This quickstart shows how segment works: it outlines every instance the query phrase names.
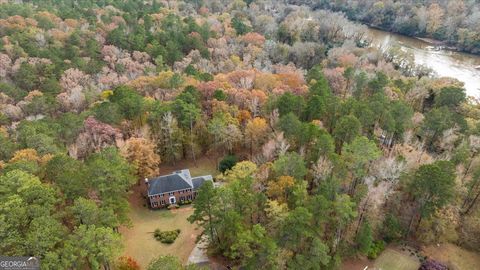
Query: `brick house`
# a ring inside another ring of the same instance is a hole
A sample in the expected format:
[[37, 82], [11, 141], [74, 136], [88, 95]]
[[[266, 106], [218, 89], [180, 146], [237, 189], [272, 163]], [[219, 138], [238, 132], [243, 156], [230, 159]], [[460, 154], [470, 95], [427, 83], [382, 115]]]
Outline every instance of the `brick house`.
[[147, 194], [149, 202], [151, 208], [162, 208], [172, 204], [176, 204], [181, 202], [195, 199], [198, 190], [205, 181], [213, 181], [212, 176], [208, 175], [195, 177], [191, 177], [189, 169], [183, 169], [185, 170], [176, 171], [171, 174], [161, 176], [151, 179], [144, 179], [147, 186]]

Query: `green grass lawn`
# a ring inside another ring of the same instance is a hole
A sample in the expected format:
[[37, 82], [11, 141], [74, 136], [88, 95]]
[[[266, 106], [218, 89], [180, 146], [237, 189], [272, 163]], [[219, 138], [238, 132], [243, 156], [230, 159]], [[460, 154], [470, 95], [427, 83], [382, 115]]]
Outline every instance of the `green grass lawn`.
[[[196, 238], [200, 231], [196, 229], [196, 225], [188, 223], [187, 218], [193, 211], [192, 206], [186, 206], [173, 211], [167, 210], [150, 210], [144, 207], [133, 206], [130, 215], [133, 227], [129, 228], [120, 228], [123, 235], [125, 250], [125, 254], [134, 258], [144, 269], [151, 260], [161, 255], [174, 255], [180, 258], [184, 262], [186, 262], [190, 253], [194, 247]], [[171, 230], [180, 229], [181, 232], [173, 244], [163, 244], [153, 238], [153, 231], [158, 228], [161, 230]]]
[[375, 261], [374, 265], [375, 269], [382, 270], [416, 270], [420, 267], [420, 262], [414, 257], [402, 252], [389, 248], [387, 248]]

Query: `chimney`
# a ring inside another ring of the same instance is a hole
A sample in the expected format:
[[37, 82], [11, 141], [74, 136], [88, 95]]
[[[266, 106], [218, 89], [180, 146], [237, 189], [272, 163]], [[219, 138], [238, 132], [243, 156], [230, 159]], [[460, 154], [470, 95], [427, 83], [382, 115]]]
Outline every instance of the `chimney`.
[[145, 178], [144, 180], [147, 187], [149, 187], [149, 182], [148, 178]]

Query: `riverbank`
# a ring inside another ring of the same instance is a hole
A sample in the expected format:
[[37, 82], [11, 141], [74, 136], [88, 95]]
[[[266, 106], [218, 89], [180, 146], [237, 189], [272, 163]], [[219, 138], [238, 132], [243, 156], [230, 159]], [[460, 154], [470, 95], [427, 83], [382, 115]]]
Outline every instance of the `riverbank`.
[[449, 50], [440, 46], [438, 48], [434, 48], [435, 41], [422, 38], [416, 38], [389, 32], [384, 31], [378, 28], [370, 27], [368, 31], [372, 47], [385, 48], [396, 46], [400, 47], [403, 51], [413, 54], [416, 65], [422, 65], [431, 69], [435, 72], [438, 77], [449, 77], [454, 78], [464, 83], [464, 88], [466, 89], [467, 95], [480, 98], [480, 70], [477, 69], [480, 65], [480, 56], [466, 53]]
[[452, 45], [445, 41], [434, 39], [435, 38], [426, 37], [411, 35], [394, 31], [393, 31], [376, 26], [363, 23], [371, 29], [373, 29], [381, 31], [395, 34], [419, 40], [428, 44], [435, 47], [436, 50], [447, 50], [449, 51], [462, 53], [469, 54], [476, 56], [480, 56], [480, 54], [476, 54], [468, 51], [462, 50], [456, 46]]

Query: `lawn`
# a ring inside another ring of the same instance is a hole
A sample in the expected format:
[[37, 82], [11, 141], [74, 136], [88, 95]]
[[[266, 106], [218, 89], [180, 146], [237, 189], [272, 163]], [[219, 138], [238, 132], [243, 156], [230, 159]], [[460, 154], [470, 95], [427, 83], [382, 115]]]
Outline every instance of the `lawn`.
[[[144, 269], [151, 260], [161, 255], [174, 255], [180, 258], [184, 262], [186, 262], [190, 253], [194, 247], [196, 238], [200, 232], [195, 225], [188, 222], [187, 217], [194, 211], [190, 205], [173, 211], [167, 210], [150, 210], [142, 206], [133, 205], [131, 210], [130, 217], [133, 226], [129, 228], [122, 227], [120, 231], [123, 235], [125, 250], [125, 254], [135, 259]], [[180, 229], [181, 233], [173, 244], [163, 244], [153, 238], [153, 231], [157, 228], [164, 230], [169, 230]]]
[[420, 267], [420, 262], [414, 257], [406, 253], [391, 248], [387, 248], [375, 261], [374, 265], [375, 269], [382, 270], [416, 270]]
[[217, 160], [222, 158], [204, 156], [197, 159], [196, 167], [193, 161], [189, 160], [184, 160], [177, 162], [174, 164], [160, 164], [160, 174], [168, 174], [174, 171], [184, 169], [189, 169], [192, 177], [199, 176], [207, 175], [211, 175], [214, 177], [220, 173], [216, 169], [216, 164]]
[[474, 252], [469, 251], [462, 248], [458, 246], [451, 244], [442, 244], [438, 246], [435, 245], [429, 246], [423, 249], [423, 253], [428, 256], [445, 264], [453, 270], [461, 270], [480, 269], [480, 255]]
[[[139, 186], [134, 186], [130, 199], [130, 211], [129, 215], [132, 225], [130, 228], [122, 227], [120, 230], [123, 236], [125, 249], [125, 255], [131, 256], [141, 265], [143, 270], [151, 260], [161, 255], [174, 255], [178, 257], [185, 263], [194, 247], [196, 238], [200, 233], [195, 224], [191, 224], [186, 220], [193, 212], [192, 206], [185, 206], [176, 210], [151, 210], [144, 206], [146, 201], [141, 194], [145, 192], [143, 185]], [[160, 165], [160, 174], [168, 174], [174, 171], [187, 168], [190, 169], [192, 176], [211, 175], [216, 177], [216, 159], [205, 156], [197, 160], [197, 167], [190, 161], [178, 161], [175, 165], [167, 164]], [[181, 233], [173, 244], [163, 244], [153, 238], [153, 233], [156, 228], [163, 230], [171, 230], [180, 229]]]

